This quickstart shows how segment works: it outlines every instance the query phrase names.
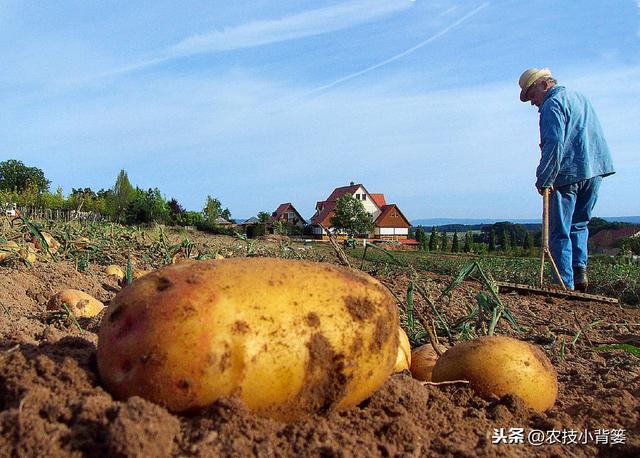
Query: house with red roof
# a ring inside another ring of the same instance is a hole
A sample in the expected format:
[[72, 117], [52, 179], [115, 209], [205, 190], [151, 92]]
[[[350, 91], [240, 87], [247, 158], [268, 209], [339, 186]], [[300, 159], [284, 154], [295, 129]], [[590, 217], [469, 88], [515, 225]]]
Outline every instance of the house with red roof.
[[[326, 200], [317, 202], [316, 211], [311, 219], [312, 231], [315, 238], [327, 239], [328, 235], [324, 228], [327, 228], [332, 234], [334, 230], [331, 225], [331, 220], [334, 216], [337, 200], [345, 195], [349, 195], [361, 202], [367, 212], [371, 214], [375, 225], [373, 232], [367, 235], [367, 238], [389, 240], [408, 241], [409, 228], [411, 224], [400, 210], [396, 204], [387, 204], [384, 194], [368, 192], [364, 185], [351, 182], [349, 186], [337, 187]], [[340, 238], [340, 234], [335, 234]]]
[[629, 226], [616, 229], [604, 229], [596, 233], [596, 234], [589, 238], [589, 245], [593, 251], [612, 255], [616, 255], [621, 251], [616, 245], [620, 239], [630, 237], [640, 237], [640, 226]]
[[306, 224], [305, 220], [295, 208], [292, 203], [288, 202], [279, 205], [275, 211], [271, 215], [273, 221], [283, 220], [289, 223], [293, 226], [296, 226], [302, 229]]

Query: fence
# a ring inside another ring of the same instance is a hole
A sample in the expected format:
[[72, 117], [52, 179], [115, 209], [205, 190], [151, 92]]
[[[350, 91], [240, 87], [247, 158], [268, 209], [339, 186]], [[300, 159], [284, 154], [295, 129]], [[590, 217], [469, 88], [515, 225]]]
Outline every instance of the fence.
[[90, 211], [65, 210], [59, 209], [52, 209], [33, 207], [18, 207], [21, 216], [23, 216], [29, 219], [47, 219], [67, 221], [76, 220], [94, 222], [103, 221], [107, 221], [109, 219], [98, 213]]

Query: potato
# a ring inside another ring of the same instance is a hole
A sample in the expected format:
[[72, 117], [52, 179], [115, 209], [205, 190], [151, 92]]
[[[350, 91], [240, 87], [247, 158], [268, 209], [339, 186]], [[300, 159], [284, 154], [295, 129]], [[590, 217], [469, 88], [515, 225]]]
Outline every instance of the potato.
[[96, 316], [104, 308], [104, 304], [90, 295], [82, 291], [74, 289], [67, 289], [60, 291], [50, 298], [47, 305], [47, 310], [52, 311], [59, 311], [63, 310], [63, 304], [66, 304], [72, 313], [77, 317], [86, 317], [88, 318]]
[[1, 262], [19, 252], [20, 248], [18, 244], [14, 241], [7, 241], [9, 242], [0, 243], [0, 262]]
[[[60, 248], [60, 244], [52, 235], [47, 232], [40, 232], [47, 243], [50, 253], [54, 253]], [[36, 249], [41, 251], [43, 250], [43, 246], [39, 238], [34, 235], [31, 240], [34, 245]]]
[[[413, 350], [411, 354], [411, 361], [410, 370], [413, 377], [418, 380], [423, 381], [432, 381], [432, 372], [437, 360], [438, 360], [439, 356], [430, 342]], [[441, 345], [438, 347], [442, 354], [446, 351], [446, 347]]]
[[529, 343], [505, 336], [485, 336], [455, 345], [438, 359], [433, 370], [433, 381], [467, 380], [480, 396], [513, 394], [518, 396], [530, 407], [538, 411], [545, 411], [552, 407], [556, 400], [558, 388], [557, 374], [550, 361], [540, 349]]
[[21, 248], [17, 251], [22, 258], [24, 260], [30, 264], [34, 264], [36, 262], [37, 258], [37, 257], [36, 253], [32, 247], [28, 243], [26, 248]]
[[409, 340], [407, 335], [403, 329], [399, 326], [398, 330], [399, 344], [397, 356], [394, 368], [394, 372], [401, 372], [406, 369], [408, 370], [411, 365], [411, 349]]
[[86, 237], [79, 237], [79, 238], [75, 240], [72, 242], [75, 249], [80, 250], [84, 250], [88, 248], [90, 243], [90, 239]]
[[107, 275], [116, 277], [118, 280], [122, 280], [125, 276], [124, 272], [122, 270], [119, 266], [115, 265], [110, 265], [105, 268], [105, 272]]
[[366, 398], [383, 383], [392, 372], [398, 349], [398, 312], [394, 297], [376, 280], [361, 272], [329, 264], [268, 258], [236, 258], [223, 260], [187, 261], [155, 270], [122, 289], [113, 300], [101, 324], [98, 341], [97, 364], [104, 386], [118, 399], [137, 395], [165, 406], [173, 412], [201, 409], [222, 397], [238, 396], [253, 412], [288, 422], [310, 413], [324, 413], [355, 405]]

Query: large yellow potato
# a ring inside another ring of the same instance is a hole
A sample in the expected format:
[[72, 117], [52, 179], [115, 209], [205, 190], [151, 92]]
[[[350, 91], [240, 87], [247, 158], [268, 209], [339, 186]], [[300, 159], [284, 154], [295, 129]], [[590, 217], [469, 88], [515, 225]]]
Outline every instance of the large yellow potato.
[[85, 317], [87, 318], [94, 317], [104, 309], [104, 304], [90, 295], [82, 291], [74, 289], [67, 289], [60, 291], [50, 298], [47, 304], [47, 310], [52, 311], [60, 311], [64, 309], [62, 304], [66, 304], [72, 313], [77, 317]]
[[101, 324], [97, 353], [98, 368], [105, 387], [118, 399], [138, 395], [165, 406], [173, 412], [202, 408], [222, 397], [239, 396], [252, 411], [288, 422], [309, 413], [322, 413], [352, 406], [362, 401], [381, 385], [392, 372], [398, 349], [398, 313], [394, 298], [378, 281], [363, 273], [329, 264], [267, 258], [242, 258], [204, 261], [186, 261], [151, 272], [122, 289], [113, 300]]
[[411, 364], [411, 349], [409, 339], [405, 331], [400, 327], [398, 329], [399, 344], [397, 356], [394, 368], [394, 372], [401, 372], [410, 368]]
[[442, 355], [437, 361], [433, 369], [432, 378], [434, 382], [457, 380], [468, 380], [476, 392], [482, 396], [493, 394], [498, 396], [513, 394], [518, 396], [530, 407], [538, 411], [545, 411], [552, 407], [556, 400], [558, 388], [557, 374], [548, 358], [538, 347], [520, 340], [503, 336], [485, 336], [457, 344]]

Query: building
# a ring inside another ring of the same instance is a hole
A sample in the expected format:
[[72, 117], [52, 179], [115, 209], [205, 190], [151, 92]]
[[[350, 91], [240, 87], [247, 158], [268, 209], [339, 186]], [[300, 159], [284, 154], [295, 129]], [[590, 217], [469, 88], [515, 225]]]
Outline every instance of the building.
[[272, 213], [272, 221], [276, 221], [283, 220], [287, 222], [293, 226], [298, 228], [303, 229], [306, 224], [305, 220], [295, 208], [292, 203], [288, 202], [279, 205], [277, 209]]
[[593, 252], [615, 255], [619, 254], [620, 250], [617, 246], [620, 239], [630, 237], [640, 237], [640, 227], [636, 226], [630, 226], [617, 229], [604, 229], [589, 238], [589, 244]]
[[[384, 195], [380, 193], [369, 193], [363, 184], [356, 184], [352, 183], [348, 186], [339, 187], [335, 189], [326, 200], [317, 202], [316, 211], [311, 219], [312, 231], [315, 238], [324, 239], [329, 238], [325, 228], [334, 234], [335, 230], [331, 225], [331, 220], [334, 216], [337, 200], [345, 195], [349, 195], [360, 201], [367, 212], [371, 215], [374, 222], [374, 229], [372, 233], [367, 235], [367, 238], [385, 240], [407, 240], [410, 224], [409, 220], [405, 217], [396, 204], [387, 204]], [[340, 237], [345, 235], [335, 234]]]

